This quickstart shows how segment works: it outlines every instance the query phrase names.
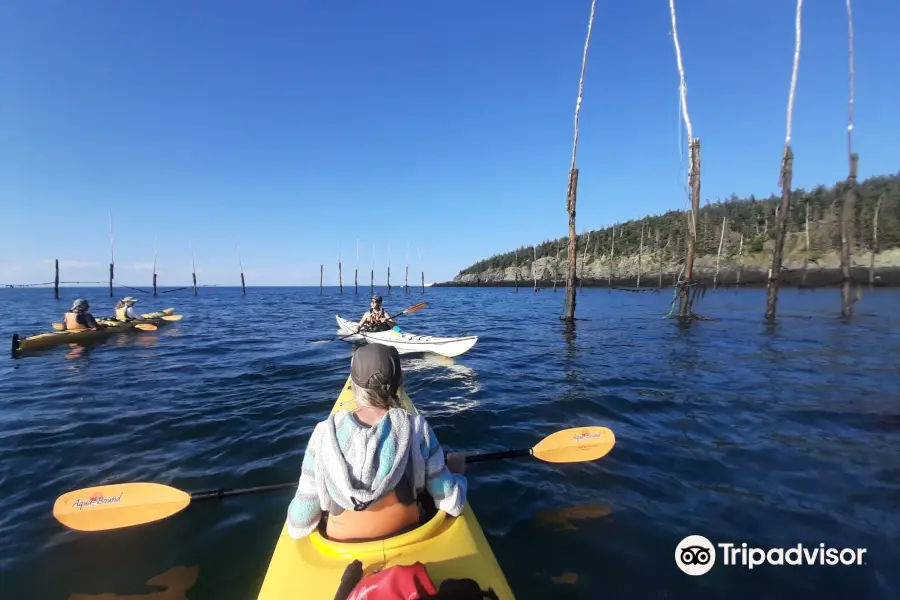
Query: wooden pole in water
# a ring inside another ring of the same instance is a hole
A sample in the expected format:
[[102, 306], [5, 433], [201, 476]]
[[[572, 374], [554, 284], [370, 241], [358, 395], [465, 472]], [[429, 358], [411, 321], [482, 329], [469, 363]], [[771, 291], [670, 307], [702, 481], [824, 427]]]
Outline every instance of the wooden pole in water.
[[638, 258], [638, 266], [636, 283], [636, 287], [640, 288], [642, 265], [643, 244], [644, 234], [644, 222], [643, 219], [641, 225], [640, 242]]
[[533, 248], [533, 252], [532, 273], [534, 280], [534, 292], [538, 292], [538, 277], [536, 269], [537, 268], [536, 261], [537, 261], [536, 244]]
[[781, 171], [782, 205], [778, 215], [776, 237], [772, 263], [767, 282], [767, 298], [765, 318], [770, 321], [775, 319], [777, 310], [777, 300], [782, 264], [784, 243], [789, 222], [791, 187], [792, 181], [793, 155], [790, 143], [793, 107], [796, 86], [801, 44], [801, 20], [802, 0], [797, 0], [795, 24], [796, 37], [792, 76], [788, 102], [787, 119], [787, 129], [784, 152], [782, 160]]
[[59, 262], [58, 257], [55, 261], [55, 269], [54, 292], [54, 296], [57, 300], [60, 298], [59, 293], [59, 283], [60, 279], [59, 274]]
[[578, 176], [579, 172], [576, 166], [576, 155], [577, 151], [579, 115], [583, 97], [584, 79], [587, 58], [595, 11], [596, 0], [592, 0], [587, 33], [583, 54], [582, 65], [574, 118], [574, 137], [571, 162], [568, 182], [566, 204], [569, 226], [568, 257], [567, 290], [565, 322], [574, 323], [576, 303], [576, 269], [577, 265], [576, 244], [576, 212]]
[[342, 251], [341, 244], [339, 241], [339, 258], [338, 262], [339, 284], [339, 294], [341, 295], [343, 294], [342, 277]]
[[114, 264], [114, 252], [113, 229], [112, 214], [110, 209], [109, 213], [110, 227], [110, 238], [111, 260], [109, 266], [109, 293], [110, 297], [113, 297]]
[[514, 257], [514, 272], [515, 290], [518, 294], [518, 279], [519, 273], [517, 255], [517, 247], [514, 252], [515, 252]]
[[195, 259], [194, 252], [192, 246], [192, 242], [190, 245], [192, 261], [192, 269], [193, 289], [194, 295], [197, 296], [198, 294], [197, 281], [195, 263]]
[[245, 297], [246, 293], [245, 283], [244, 270], [242, 264], [242, 260], [240, 254], [239, 247], [235, 234], [234, 238], [236, 249], [237, 257], [239, 262], [242, 293]]
[[852, 258], [851, 254], [852, 236], [851, 230], [854, 206], [856, 198], [856, 185], [858, 158], [858, 154], [851, 154], [849, 174], [845, 187], [842, 210], [841, 223], [841, 294], [842, 306], [841, 317], [852, 317], [853, 300], [851, 296], [851, 264]]
[[659, 227], [656, 228], [655, 237], [656, 253], [658, 265], [658, 289], [661, 289], [663, 285], [662, 281], [663, 279], [663, 254], [660, 246]]
[[851, 255], [852, 239], [852, 221], [856, 195], [858, 163], [859, 157], [853, 152], [852, 141], [854, 89], [853, 34], [851, 0], [846, 0], [848, 19], [849, 45], [849, 92], [848, 115], [848, 141], [849, 173], [843, 200], [841, 224], [841, 261], [842, 283], [841, 289], [842, 307], [841, 317], [848, 317], [852, 316], [853, 301], [851, 297], [851, 273], [852, 259]]
[[615, 246], [615, 224], [612, 231], [612, 241], [611, 248], [610, 263], [608, 273], [608, 288], [611, 288], [611, 283], [613, 266]]
[[692, 303], [694, 297], [693, 266], [695, 249], [697, 217], [699, 212], [700, 192], [700, 139], [694, 138], [686, 98], [686, 87], [685, 75], [678, 36], [674, 0], [669, 0], [672, 25], [672, 36], [676, 54], [676, 58], [680, 81], [679, 88], [680, 106], [689, 144], [689, 170], [688, 177], [690, 186], [691, 206], [691, 211], [688, 224], [687, 245], [687, 253], [684, 271], [684, 280], [678, 290], [679, 304], [679, 319], [694, 318]]
[[424, 296], [425, 291], [425, 287], [424, 268], [422, 264], [421, 253], [420, 248], [417, 247], [421, 272], [421, 292]]
[[882, 201], [885, 197], [885, 193], [883, 191], [875, 205], [873, 224], [873, 230], [872, 247], [870, 251], [869, 284], [870, 288], [874, 286], [874, 281], [875, 259], [878, 252], [878, 215]]
[[157, 295], [157, 272], [156, 272], [158, 253], [158, 237], [155, 237], [154, 252], [153, 275], [153, 296], [156, 297]]
[[804, 260], [802, 272], [802, 279], [801, 284], [804, 288], [806, 286], [808, 266], [810, 250], [809, 219], [809, 204], [810, 206], [809, 197], [804, 201], [805, 207], [805, 245]]
[[390, 296], [392, 289], [390, 282], [390, 272], [391, 262], [390, 249], [390, 245], [388, 245], [388, 253], [387, 276], [387, 283], [388, 293]]
[[374, 294], [374, 276], [375, 254], [375, 246], [373, 243], [372, 266], [370, 273], [370, 294]]
[[324, 265], [320, 263], [320, 296], [323, 292], [323, 281]]
[[696, 232], [696, 221], [699, 210], [701, 184], [700, 183], [700, 140], [694, 137], [690, 146], [690, 164], [689, 179], [691, 191], [691, 210], [687, 240], [687, 253], [683, 284], [679, 294], [679, 318], [693, 318], [693, 265], [695, 254]]
[[724, 232], [726, 224], [726, 217], [723, 218], [720, 235], [720, 242], [717, 254], [715, 271], [714, 275], [713, 288], [716, 289], [718, 285], [718, 281], [719, 267], [720, 259], [723, 247], [724, 237]]
[[740, 285], [743, 266], [742, 261], [742, 249], [744, 236], [742, 232], [740, 239], [738, 259], [738, 268], [736, 284]]
[[358, 275], [359, 253], [359, 240], [358, 238], [357, 243], [356, 264], [354, 272], [354, 284], [355, 294], [358, 294]]
[[408, 242], [407, 249], [405, 259], [405, 268], [404, 289], [404, 293], [407, 294], [409, 293], [408, 275], [409, 275], [409, 240]]

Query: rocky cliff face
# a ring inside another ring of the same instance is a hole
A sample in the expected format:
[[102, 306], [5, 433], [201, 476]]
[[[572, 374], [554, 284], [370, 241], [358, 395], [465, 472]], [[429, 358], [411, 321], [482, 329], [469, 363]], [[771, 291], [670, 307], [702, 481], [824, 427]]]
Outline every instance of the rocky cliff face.
[[[622, 282], [629, 280], [635, 285], [639, 270], [644, 286], [656, 285], [661, 270], [665, 285], [671, 284], [673, 277], [677, 278], [684, 267], [684, 260], [661, 260], [654, 251], [647, 250], [640, 257], [636, 254], [611, 258], [606, 255], [594, 257], [589, 256], [585, 265], [578, 256], [576, 276], [585, 280]], [[723, 283], [734, 283], [740, 270], [742, 282], [758, 281], [766, 277], [771, 266], [773, 243], [768, 241], [761, 252], [734, 254], [720, 259], [718, 282]], [[554, 276], [563, 283], [568, 273], [567, 259], [561, 257], [558, 263], [554, 257], [544, 257], [518, 265], [518, 281], [526, 286], [536, 278], [542, 283], [553, 281]], [[808, 258], [807, 277], [816, 281], [824, 275], [829, 281], [840, 274], [840, 254], [837, 250], [823, 253], [811, 253]], [[458, 275], [450, 284], [500, 285], [515, 282], [517, 267], [488, 269], [476, 274]], [[785, 243], [784, 271], [801, 272], [804, 266], [805, 253], [802, 249], [802, 237], [793, 234]], [[883, 274], [900, 268], [900, 247], [876, 253], [874, 262], [876, 282], [880, 281]], [[716, 270], [716, 254], [694, 257], [694, 279], [712, 281]], [[852, 261], [855, 278], [859, 279], [861, 270], [868, 271], [873, 253], [865, 251], [853, 254]]]

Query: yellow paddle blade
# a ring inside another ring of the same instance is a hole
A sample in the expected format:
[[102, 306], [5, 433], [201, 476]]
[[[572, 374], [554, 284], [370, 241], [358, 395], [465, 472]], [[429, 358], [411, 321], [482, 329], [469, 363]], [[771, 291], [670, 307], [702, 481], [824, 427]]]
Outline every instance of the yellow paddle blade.
[[190, 504], [191, 498], [186, 492], [164, 485], [153, 483], [126, 483], [86, 488], [69, 492], [59, 497], [54, 504], [53, 515], [61, 523], [67, 527], [81, 531], [99, 531], [132, 526], [155, 521], [172, 515], [182, 510]]
[[609, 428], [594, 426], [592, 427], [582, 427], [563, 430], [546, 437], [532, 449], [532, 453], [535, 457], [547, 462], [560, 463], [566, 463], [596, 460], [609, 453], [615, 444], [615, 435]]
[[159, 328], [155, 325], [151, 324], [138, 324], [134, 326], [136, 327], [134, 328], [145, 331], [155, 331]]
[[180, 321], [183, 317], [185, 315], [167, 315], [159, 318], [161, 319], [161, 320], [173, 322]]
[[53, 330], [54, 329], [59, 331], [63, 330], [63, 326], [62, 323], [52, 323]]

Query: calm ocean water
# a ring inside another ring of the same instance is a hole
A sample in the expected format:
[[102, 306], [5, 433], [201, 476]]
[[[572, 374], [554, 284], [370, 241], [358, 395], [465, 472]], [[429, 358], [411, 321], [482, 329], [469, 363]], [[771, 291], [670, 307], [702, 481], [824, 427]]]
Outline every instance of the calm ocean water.
[[[564, 293], [542, 290], [427, 288], [428, 309], [402, 318], [405, 330], [438, 335], [478, 334], [480, 341], [469, 353], [452, 360], [424, 354], [403, 359], [410, 395], [432, 424], [445, 447], [466, 453], [529, 446], [556, 429], [586, 424], [608, 425], [618, 437], [614, 451], [596, 463], [554, 466], [531, 459], [476, 464], [469, 469], [471, 503], [518, 598], [701, 598], [900, 598], [900, 327], [898, 291], [867, 291], [851, 325], [838, 321], [839, 291], [782, 290], [777, 328], [763, 325], [764, 290], [712, 291], [696, 306], [699, 313], [719, 319], [684, 328], [664, 318], [672, 294], [584, 290], [579, 296], [577, 331], [566, 335], [559, 320]], [[203, 288], [195, 299], [189, 291], [140, 298], [143, 311], [173, 306], [186, 318], [152, 333], [118, 336], [88, 348], [62, 346], [20, 359], [0, 358], [0, 595], [4, 600], [139, 597], [159, 589], [145, 585], [153, 577], [169, 588], [155, 599], [255, 599], [292, 495], [289, 490], [198, 504], [167, 520], [131, 529], [93, 534], [68, 531], [50, 515], [55, 498], [66, 491], [109, 482], [154, 481], [192, 490], [280, 483], [298, 478], [305, 444], [316, 422], [325, 417], [348, 374], [351, 345], [334, 340], [336, 313], [357, 319], [366, 308], [367, 288], [338, 295], [337, 288], [251, 288], [243, 298], [239, 289]], [[863, 566], [723, 566], [720, 555], [710, 574], [692, 578], [675, 567], [675, 547], [687, 534], [763, 548], [797, 546], [867, 548]], [[113, 311], [107, 291], [69, 288], [57, 302], [49, 290], [0, 290], [0, 309], [7, 335], [47, 331], [76, 295], [89, 298], [97, 316]], [[420, 292], [385, 294], [387, 309], [397, 311], [422, 300]]]

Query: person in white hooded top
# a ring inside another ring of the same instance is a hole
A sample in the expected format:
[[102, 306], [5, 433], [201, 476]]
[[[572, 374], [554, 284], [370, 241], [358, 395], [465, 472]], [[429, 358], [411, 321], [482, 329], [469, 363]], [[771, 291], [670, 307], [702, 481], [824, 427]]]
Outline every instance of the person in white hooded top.
[[295, 540], [305, 537], [317, 528], [324, 514], [328, 513], [325, 534], [329, 539], [344, 541], [360, 541], [383, 538], [417, 526], [419, 518], [416, 498], [424, 492], [433, 497], [435, 508], [457, 517], [466, 505], [465, 456], [451, 453], [446, 456], [431, 427], [421, 415], [409, 413], [402, 407], [397, 393], [403, 381], [399, 355], [395, 347], [370, 343], [356, 351], [351, 361], [351, 383], [357, 407], [355, 411], [337, 411], [316, 426], [310, 438], [303, 460], [298, 488], [288, 508], [287, 523], [288, 532]]

